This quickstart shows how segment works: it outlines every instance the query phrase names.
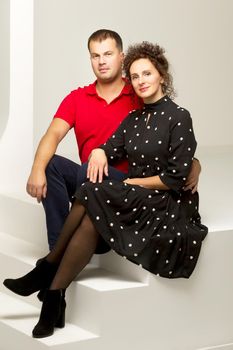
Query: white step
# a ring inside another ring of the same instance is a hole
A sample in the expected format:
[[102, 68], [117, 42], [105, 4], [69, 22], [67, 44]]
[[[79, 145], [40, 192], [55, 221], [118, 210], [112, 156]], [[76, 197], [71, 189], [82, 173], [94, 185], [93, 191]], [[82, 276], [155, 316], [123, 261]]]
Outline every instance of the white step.
[[84, 271], [80, 273], [76, 280], [78, 284], [95, 290], [101, 292], [113, 291], [120, 290], [146, 287], [148, 284], [136, 281], [132, 277], [128, 278], [109, 271], [102, 268], [98, 268], [90, 264]]
[[209, 228], [210, 233], [216, 231], [231, 230], [233, 227], [233, 200], [232, 202], [233, 194], [232, 180], [233, 168], [233, 146], [220, 147], [208, 147], [200, 149], [198, 153], [202, 166], [202, 171], [199, 184], [200, 200], [200, 212], [204, 222]]
[[[67, 307], [67, 318], [76, 324], [81, 325], [85, 328], [91, 331], [99, 331], [101, 323], [101, 309], [98, 308], [101, 304], [100, 300], [102, 297], [101, 292], [104, 292], [105, 298], [108, 293], [115, 295], [118, 291], [138, 289], [143, 288], [147, 288], [148, 284], [137, 281], [132, 278], [127, 278], [118, 274], [108, 271], [95, 265], [89, 264], [79, 276], [76, 281], [72, 283], [67, 292], [68, 297], [72, 302], [73, 308]], [[21, 276], [33, 268], [38, 257], [44, 256], [38, 253], [40, 250], [30, 243], [21, 240], [4, 233], [0, 233], [0, 240], [2, 243], [0, 247], [0, 274], [2, 279], [9, 278], [16, 278]], [[29, 303], [39, 308], [40, 304], [35, 295], [31, 295], [30, 297], [26, 298]], [[0, 286], [0, 291], [12, 296], [12, 292], [10, 291], [1, 283]], [[25, 300], [25, 298], [14, 294], [14, 297], [20, 300]], [[75, 313], [76, 305], [79, 312]]]
[[1, 224], [0, 231], [9, 233], [11, 235], [29, 242], [38, 246], [47, 251], [48, 247], [45, 221], [45, 217], [43, 209], [42, 204], [38, 204], [35, 199], [33, 199], [25, 193], [20, 194], [10, 193], [12, 194], [0, 193], [0, 220]]
[[[55, 329], [54, 336], [40, 339], [33, 339], [31, 335], [33, 327], [35, 326], [38, 321], [39, 309], [28, 304], [26, 302], [20, 301], [13, 297], [0, 293], [0, 303], [1, 307], [0, 316], [0, 329], [7, 329], [7, 332], [1, 332], [1, 343], [10, 344], [14, 345], [16, 350], [25, 349], [25, 344], [27, 344], [27, 348], [40, 349], [64, 349], [64, 345], [68, 349], [75, 349], [80, 342], [92, 340], [98, 338], [98, 336], [86, 330], [72, 324], [67, 323], [64, 329]], [[11, 339], [8, 339], [10, 335]]]
[[230, 344], [226, 344], [214, 346], [202, 348], [197, 350], [233, 350], [233, 343]]

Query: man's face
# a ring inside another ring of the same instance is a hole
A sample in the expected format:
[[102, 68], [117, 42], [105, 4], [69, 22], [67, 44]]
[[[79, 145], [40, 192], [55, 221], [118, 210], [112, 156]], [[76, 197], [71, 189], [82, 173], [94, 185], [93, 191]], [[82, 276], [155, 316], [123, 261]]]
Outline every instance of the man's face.
[[98, 81], [105, 83], [112, 82], [117, 78], [122, 75], [122, 64], [124, 56], [123, 52], [122, 52], [117, 48], [115, 40], [111, 38], [107, 38], [107, 39], [100, 42], [98, 41], [90, 41], [89, 47], [91, 62], [94, 73], [96, 76]]

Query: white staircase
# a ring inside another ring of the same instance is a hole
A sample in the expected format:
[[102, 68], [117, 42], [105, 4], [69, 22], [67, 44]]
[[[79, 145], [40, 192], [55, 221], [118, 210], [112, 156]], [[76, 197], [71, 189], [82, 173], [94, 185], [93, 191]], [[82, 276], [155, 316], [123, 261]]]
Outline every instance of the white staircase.
[[182, 279], [172, 280], [156, 277], [112, 252], [104, 255], [100, 258], [95, 257], [92, 262], [72, 284], [67, 291], [67, 304], [66, 327], [55, 331], [53, 336], [39, 340], [31, 338], [31, 332], [38, 319], [40, 304], [35, 295], [25, 298], [17, 296], [6, 289], [2, 284], [3, 279], [9, 277], [17, 277], [27, 272], [34, 265], [37, 258], [46, 254], [47, 248], [43, 211], [41, 206], [25, 196], [18, 197], [0, 194], [0, 350], [19, 350], [28, 349], [32, 350], [53, 349], [105, 350], [130, 349], [138, 350], [143, 348], [147, 350], [233, 350], [233, 225], [232, 182], [233, 158], [232, 148], [213, 148], [200, 153], [203, 169], [200, 188], [202, 222], [209, 226], [210, 231], [204, 242], [196, 269], [189, 280]]

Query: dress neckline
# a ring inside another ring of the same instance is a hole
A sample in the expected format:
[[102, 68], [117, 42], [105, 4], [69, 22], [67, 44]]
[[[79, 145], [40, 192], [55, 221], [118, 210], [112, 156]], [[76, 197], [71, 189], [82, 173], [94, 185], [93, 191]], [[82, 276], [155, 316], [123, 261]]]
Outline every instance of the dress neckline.
[[153, 103], [147, 103], [149, 104], [144, 103], [143, 110], [148, 111], [150, 111], [156, 108], [161, 105], [162, 105], [169, 100], [169, 97], [166, 95], [164, 95], [164, 96], [155, 102]]

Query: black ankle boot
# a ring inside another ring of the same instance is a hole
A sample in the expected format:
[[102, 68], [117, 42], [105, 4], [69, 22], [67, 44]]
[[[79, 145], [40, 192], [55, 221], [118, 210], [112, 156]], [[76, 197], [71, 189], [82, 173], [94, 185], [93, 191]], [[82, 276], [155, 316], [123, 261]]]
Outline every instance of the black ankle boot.
[[53, 334], [55, 327], [62, 328], [65, 326], [65, 310], [66, 306], [65, 297], [65, 291], [61, 289], [56, 290], [47, 290], [45, 293], [43, 303], [39, 320], [37, 324], [33, 329], [32, 334], [34, 338], [40, 338], [47, 337]]
[[22, 296], [28, 296], [35, 292], [45, 288], [49, 287], [57, 271], [58, 265], [47, 262], [45, 259], [31, 271], [27, 274], [17, 279], [5, 279], [3, 283], [5, 286], [13, 292]]
[[[37, 297], [39, 301], [43, 302], [44, 295], [46, 291], [49, 286], [48, 285], [46, 289], [42, 289], [38, 292]], [[36, 266], [37, 266], [46, 258], [41, 258], [36, 261]]]

